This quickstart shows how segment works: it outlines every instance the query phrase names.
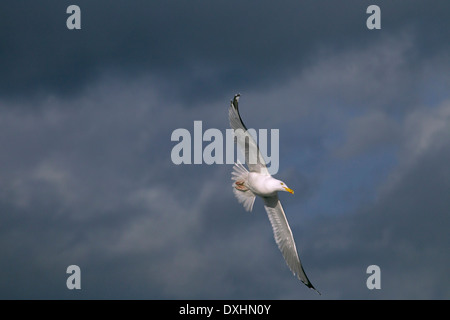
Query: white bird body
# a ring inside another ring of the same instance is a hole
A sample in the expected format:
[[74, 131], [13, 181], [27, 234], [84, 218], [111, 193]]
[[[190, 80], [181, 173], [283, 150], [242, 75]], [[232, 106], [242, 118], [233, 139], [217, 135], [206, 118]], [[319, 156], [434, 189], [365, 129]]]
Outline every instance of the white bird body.
[[[232, 176], [233, 184], [233, 191], [239, 202], [243, 204], [244, 208], [248, 211], [252, 211], [253, 206], [256, 196], [260, 196], [264, 202], [265, 209], [268, 215], [273, 231], [275, 240], [289, 268], [305, 285], [319, 293], [310, 282], [304, 271], [298, 255], [293, 235], [285, 215], [284, 210], [278, 197], [278, 191], [285, 191], [292, 194], [295, 192], [288, 187], [284, 182], [274, 178], [269, 174], [264, 160], [255, 141], [248, 132], [239, 114], [238, 106], [239, 94], [237, 94], [231, 102], [229, 113], [230, 124], [236, 135], [242, 135], [236, 140], [245, 155], [250, 172], [238, 161], [233, 168]], [[257, 159], [257, 163], [250, 163], [249, 159]]]
[[259, 174], [260, 173], [249, 172], [247, 180], [248, 187], [256, 196], [266, 197], [275, 195], [278, 190], [275, 187], [278, 180], [274, 179], [272, 176]]

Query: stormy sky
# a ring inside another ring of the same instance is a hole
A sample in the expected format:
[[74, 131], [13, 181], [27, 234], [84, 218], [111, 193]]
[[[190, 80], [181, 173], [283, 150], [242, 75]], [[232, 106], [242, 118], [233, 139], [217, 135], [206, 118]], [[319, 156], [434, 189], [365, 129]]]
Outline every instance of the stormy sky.
[[[0, 299], [450, 299], [450, 235], [450, 4], [447, 0], [371, 1], [245, 1], [103, 1], [1, 1], [0, 7]], [[228, 101], [239, 91], [241, 115], [248, 128], [280, 129], [280, 168], [276, 177], [285, 181], [296, 194], [280, 194], [307, 276], [322, 294], [321, 298], [292, 276], [277, 247], [261, 200], [257, 199], [252, 213], [246, 212], [233, 196], [230, 176], [232, 165], [174, 165], [170, 156], [175, 145], [170, 136], [175, 129], [184, 128], [193, 133], [194, 121], [201, 120], [204, 128], [228, 129]], [[66, 8], [73, 3], [81, 8], [81, 30], [68, 30]], [[368, 30], [366, 8], [373, 3], [381, 8], [381, 30]], [[74, 264], [81, 268], [81, 290], [66, 289], [67, 267]], [[381, 269], [381, 290], [368, 290], [366, 267], [376, 264]]]

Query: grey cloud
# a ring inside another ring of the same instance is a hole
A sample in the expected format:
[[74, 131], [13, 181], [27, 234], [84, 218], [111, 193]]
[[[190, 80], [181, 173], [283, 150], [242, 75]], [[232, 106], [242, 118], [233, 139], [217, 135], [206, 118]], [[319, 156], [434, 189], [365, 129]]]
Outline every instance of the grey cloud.
[[378, 147], [391, 147], [399, 143], [400, 136], [401, 132], [398, 127], [399, 125], [394, 119], [390, 118], [385, 114], [380, 112], [374, 112], [350, 119], [347, 125], [347, 138], [344, 145], [336, 149], [336, 155], [340, 157], [350, 157], [369, 151], [374, 151]]
[[[371, 2], [347, 1], [338, 5], [325, 1], [318, 3], [291, 1], [276, 5], [270, 1], [259, 2], [257, 6], [251, 1], [226, 2], [220, 1], [206, 4], [202, 1], [187, 2], [141, 1], [119, 1], [112, 4], [108, 1], [93, 2], [80, 0], [77, 4], [82, 8], [82, 30], [70, 31], [65, 28], [66, 9], [70, 2], [29, 1], [18, 3], [4, 3], [0, 9], [6, 18], [0, 22], [2, 50], [2, 60], [1, 92], [2, 96], [17, 97], [24, 93], [54, 92], [60, 94], [77, 92], [99, 76], [106, 70], [120, 70], [132, 76], [147, 74], [155, 75], [170, 86], [171, 93], [192, 98], [192, 92], [202, 89], [204, 95], [256, 84], [270, 86], [274, 78], [282, 80], [307, 65], [310, 58], [315, 55], [318, 48], [338, 52], [357, 39], [360, 44], [368, 44], [380, 37], [375, 33], [369, 33], [365, 26], [365, 10]], [[440, 39], [445, 36], [445, 17], [439, 18], [449, 9], [446, 1], [437, 2], [431, 7], [425, 1], [414, 1], [404, 5], [394, 4], [388, 1], [382, 1], [378, 4], [383, 8], [383, 27], [391, 33], [410, 28], [415, 31], [421, 48], [427, 48], [425, 52], [417, 51], [419, 55], [432, 55], [435, 50], [448, 45]]]
[[[10, 151], [2, 156], [1, 184], [2, 224], [1, 243], [6, 258], [2, 260], [2, 279], [2, 296], [27, 298], [86, 297], [119, 297], [125, 283], [134, 288], [127, 293], [127, 297], [174, 297], [210, 295], [226, 279], [221, 268], [213, 268], [211, 273], [208, 263], [217, 264], [227, 255], [238, 255], [238, 251], [248, 247], [236, 239], [233, 251], [221, 252], [215, 237], [219, 218], [221, 232], [234, 228], [228, 210], [218, 210], [216, 197], [230, 189], [229, 172], [210, 168], [216, 178], [209, 182], [205, 180], [202, 166], [178, 167], [170, 163], [170, 132], [178, 126], [192, 125], [192, 120], [187, 121], [182, 117], [188, 115], [178, 106], [160, 102], [157, 94], [147, 90], [153, 83], [144, 80], [126, 86], [127, 90], [117, 91], [114, 82], [103, 83], [75, 100], [50, 99], [37, 113], [24, 112], [29, 108], [14, 108], [6, 107], [2, 109], [2, 148]], [[83, 292], [76, 296], [71, 296], [64, 287], [65, 268], [72, 263], [81, 265], [83, 272]], [[44, 276], [30, 280], [26, 277], [41, 272]], [[208, 271], [212, 275], [207, 284], [202, 279]], [[231, 193], [221, 201], [225, 205], [233, 197]], [[218, 297], [234, 291], [233, 287]], [[105, 275], [94, 276], [104, 269]], [[140, 291], [143, 281], [146, 285], [144, 291]], [[178, 119], [170, 114], [181, 114]]]
[[[343, 297], [341, 291], [336, 289], [337, 283], [343, 281], [352, 284], [354, 279], [360, 279], [360, 287], [349, 287], [348, 295], [353, 298], [420, 299], [418, 298], [439, 299], [449, 295], [446, 273], [448, 255], [446, 248], [450, 240], [447, 232], [440, 227], [450, 224], [448, 213], [448, 199], [445, 195], [450, 180], [448, 175], [449, 139], [442, 131], [448, 121], [448, 102], [444, 102], [433, 110], [412, 111], [399, 126], [398, 143], [400, 147], [397, 163], [384, 182], [375, 191], [378, 195], [372, 202], [366, 202], [351, 214], [337, 217], [328, 217], [329, 221], [324, 225], [315, 221], [313, 226], [318, 232], [319, 240], [309, 250], [317, 252], [333, 261], [336, 268], [322, 269], [330, 286], [332, 297]], [[379, 264], [382, 271], [382, 293], [376, 293], [365, 290], [363, 282], [366, 276], [360, 272], [370, 264]], [[353, 273], [349, 270], [350, 265], [359, 266]], [[441, 125], [429, 125], [438, 118]], [[343, 279], [332, 279], [337, 274], [341, 275]], [[343, 267], [341, 258], [345, 261]]]

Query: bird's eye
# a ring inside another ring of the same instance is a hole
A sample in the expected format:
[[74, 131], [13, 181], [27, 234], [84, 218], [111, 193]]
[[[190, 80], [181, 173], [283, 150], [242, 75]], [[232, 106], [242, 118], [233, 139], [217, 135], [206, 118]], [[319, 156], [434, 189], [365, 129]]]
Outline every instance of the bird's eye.
[[279, 183], [282, 185], [284, 185], [284, 183]]

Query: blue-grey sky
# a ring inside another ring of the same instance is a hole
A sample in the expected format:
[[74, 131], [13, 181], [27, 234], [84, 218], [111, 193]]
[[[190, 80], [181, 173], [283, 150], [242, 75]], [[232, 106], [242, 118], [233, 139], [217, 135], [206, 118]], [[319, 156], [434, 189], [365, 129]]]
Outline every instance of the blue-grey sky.
[[[0, 298], [39, 299], [322, 299], [449, 299], [450, 151], [450, 3], [446, 1], [338, 1], [102, 1], [41, 1], [2, 1], [0, 9]], [[233, 196], [230, 176], [232, 165], [174, 165], [171, 160], [171, 132], [180, 127], [193, 132], [194, 120], [203, 120], [203, 128], [228, 129], [228, 101], [239, 91], [241, 115], [248, 128], [280, 129], [280, 169], [277, 176], [295, 190], [295, 195], [280, 194], [308, 278], [323, 295], [319, 297], [293, 277], [274, 242], [270, 223], [258, 198], [252, 213], [246, 212]], [[81, 267], [81, 290], [66, 289], [66, 268], [73, 263]], [[66, 8], [73, 3], [81, 8], [81, 30], [66, 29]], [[381, 8], [381, 30], [366, 29], [366, 8], [373, 3]], [[366, 268], [374, 264], [381, 268], [381, 290], [368, 290]]]

